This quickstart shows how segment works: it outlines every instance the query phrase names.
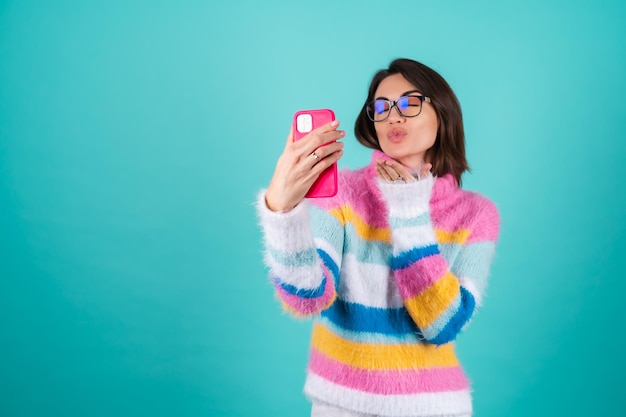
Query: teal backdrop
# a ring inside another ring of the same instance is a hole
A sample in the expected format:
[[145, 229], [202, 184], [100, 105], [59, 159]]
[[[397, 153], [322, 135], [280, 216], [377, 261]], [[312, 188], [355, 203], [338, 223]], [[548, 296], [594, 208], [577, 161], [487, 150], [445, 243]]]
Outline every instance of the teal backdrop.
[[396, 57], [416, 58], [440, 72], [456, 91], [463, 107], [471, 172], [464, 177], [464, 188], [483, 193], [497, 203], [502, 217], [501, 235], [485, 304], [458, 340], [458, 352], [473, 384], [476, 416], [626, 416], [624, 342], [626, 150], [626, 3], [619, 1], [308, 1], [0, 1], [0, 416], [307, 416], [310, 408], [302, 393], [311, 322], [289, 318], [279, 307], [262, 262], [261, 236], [254, 208], [257, 191], [268, 184], [296, 109], [332, 107], [347, 131], [343, 168], [357, 168], [369, 162], [370, 152], [356, 143], [352, 128], [372, 75]]

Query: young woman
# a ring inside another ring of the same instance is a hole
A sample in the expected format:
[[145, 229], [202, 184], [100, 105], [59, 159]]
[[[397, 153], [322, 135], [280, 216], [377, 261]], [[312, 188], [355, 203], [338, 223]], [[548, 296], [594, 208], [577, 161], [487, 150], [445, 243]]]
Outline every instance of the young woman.
[[366, 101], [356, 121], [355, 135], [362, 144], [374, 150], [371, 164], [359, 170], [340, 170], [338, 195], [325, 199], [304, 199], [305, 193], [322, 171], [341, 157], [344, 133], [336, 121], [315, 130], [294, 144], [291, 132], [268, 188], [259, 194], [258, 211], [264, 234], [266, 262], [278, 296], [286, 309], [298, 316], [314, 316], [309, 363], [304, 391], [313, 403], [312, 416], [471, 416], [472, 408], [469, 382], [455, 355], [454, 340], [471, 318], [482, 297], [499, 230], [499, 217], [495, 205], [481, 195], [460, 189], [461, 176], [467, 169], [461, 108], [450, 86], [437, 72], [413, 60], [399, 58], [373, 76]]

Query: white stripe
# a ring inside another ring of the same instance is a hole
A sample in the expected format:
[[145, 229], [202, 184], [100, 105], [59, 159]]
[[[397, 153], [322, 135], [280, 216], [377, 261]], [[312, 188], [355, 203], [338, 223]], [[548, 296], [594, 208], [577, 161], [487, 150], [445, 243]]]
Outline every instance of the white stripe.
[[342, 267], [341, 266], [341, 256], [336, 250], [332, 244], [325, 240], [320, 238], [315, 238], [314, 240], [316, 247], [320, 249], [329, 254], [333, 261], [337, 264], [338, 268]]
[[458, 391], [401, 395], [385, 395], [368, 393], [337, 385], [308, 371], [307, 379], [304, 389], [305, 394], [312, 400], [363, 413], [385, 416], [407, 417], [424, 415], [429, 416], [451, 414], [471, 414], [472, 410], [471, 394], [467, 391]]
[[429, 174], [427, 177], [419, 181], [402, 184], [391, 183], [377, 178], [377, 184], [387, 203], [390, 217], [409, 218], [416, 217], [428, 211], [430, 198], [434, 182], [434, 178]]
[[287, 213], [273, 212], [266, 207], [265, 200], [265, 194], [262, 190], [258, 196], [256, 208], [258, 217], [264, 233], [265, 244], [276, 250], [288, 253], [294, 253], [309, 249], [314, 247], [313, 235], [310, 225], [310, 217], [305, 200]]
[[436, 243], [435, 233], [431, 225], [423, 225], [425, 226], [410, 227], [398, 229], [392, 231], [392, 237], [394, 253], [397, 254], [419, 247], [424, 247]]
[[[285, 225], [277, 226], [274, 223], [262, 224], [264, 233], [265, 242], [268, 247], [271, 247], [275, 250], [287, 253], [295, 253], [309, 249], [314, 247], [314, 241], [312, 233], [308, 223], [299, 223], [295, 224], [285, 222]], [[282, 227], [290, 224], [290, 227]]]
[[371, 307], [388, 308], [398, 308], [403, 306], [403, 301], [396, 283], [392, 272], [388, 266], [360, 263], [353, 254], [346, 254], [344, 256], [339, 283], [339, 296], [345, 301], [356, 303]]
[[[268, 251], [265, 252], [265, 263], [271, 270], [273, 275], [279, 277], [282, 282], [303, 289], [317, 289], [323, 280], [323, 273], [320, 264], [311, 266], [287, 266], [274, 260]], [[334, 248], [327, 241], [320, 239], [316, 239], [315, 244], [328, 253], [337, 264], [339, 258]], [[334, 279], [331, 275], [328, 279]], [[320, 263], [319, 257], [316, 256]]]
[[301, 289], [314, 289], [319, 287], [323, 279], [323, 275], [321, 267], [317, 265], [313, 266], [300, 267], [286, 266], [275, 261], [268, 255], [265, 258], [266, 265], [270, 268], [272, 277], [278, 277], [281, 282], [291, 285]]
[[459, 279], [461, 286], [462, 286], [470, 292], [474, 298], [476, 303], [476, 306], [482, 306], [483, 298], [482, 294], [480, 292], [472, 280], [468, 278], [462, 277], [459, 278]]

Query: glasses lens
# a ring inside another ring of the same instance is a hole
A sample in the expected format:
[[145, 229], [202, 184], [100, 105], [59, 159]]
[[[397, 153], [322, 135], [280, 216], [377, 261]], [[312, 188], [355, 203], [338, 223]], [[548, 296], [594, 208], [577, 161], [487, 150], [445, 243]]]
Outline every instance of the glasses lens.
[[421, 106], [422, 102], [420, 96], [405, 96], [398, 99], [397, 105], [401, 112], [404, 116], [413, 117], [418, 115], [421, 110]]
[[376, 100], [374, 103], [374, 116], [375, 120], [381, 120], [386, 118], [390, 108], [389, 102], [386, 100]]
[[[422, 97], [416, 95], [414, 96], [404, 96], [399, 98], [395, 103], [395, 105], [402, 116], [409, 117], [414, 117], [420, 114], [422, 103]], [[370, 119], [375, 122], [384, 120], [388, 117], [392, 107], [392, 102], [387, 100], [379, 99], [369, 103], [367, 107], [367, 113]]]
[[390, 103], [386, 100], [379, 99], [372, 102], [367, 106], [367, 111], [368, 115], [372, 121], [377, 121], [384, 120], [387, 116], [389, 112], [390, 108]]

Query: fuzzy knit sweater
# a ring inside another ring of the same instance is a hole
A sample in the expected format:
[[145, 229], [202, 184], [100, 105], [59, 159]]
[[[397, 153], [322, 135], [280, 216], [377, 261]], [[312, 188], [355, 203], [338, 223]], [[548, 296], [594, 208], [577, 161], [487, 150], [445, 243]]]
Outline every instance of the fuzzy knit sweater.
[[451, 174], [436, 179], [431, 176], [413, 183], [390, 183], [376, 178], [375, 159], [385, 155], [376, 151], [369, 166], [355, 171], [341, 170], [339, 174], [339, 193], [331, 199], [307, 199], [287, 213], [271, 212], [264, 203], [264, 191], [259, 193], [257, 209], [264, 235], [265, 259], [278, 297], [286, 309], [296, 316], [314, 316], [309, 363], [304, 391], [310, 399], [357, 412], [386, 416], [441, 416], [472, 415], [472, 405], [469, 382], [457, 359], [453, 341], [471, 318], [484, 293], [499, 229], [499, 216], [494, 204], [480, 195], [459, 189]]

